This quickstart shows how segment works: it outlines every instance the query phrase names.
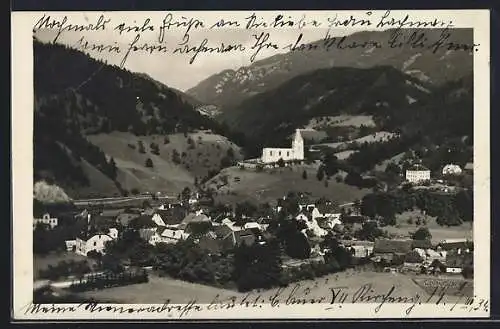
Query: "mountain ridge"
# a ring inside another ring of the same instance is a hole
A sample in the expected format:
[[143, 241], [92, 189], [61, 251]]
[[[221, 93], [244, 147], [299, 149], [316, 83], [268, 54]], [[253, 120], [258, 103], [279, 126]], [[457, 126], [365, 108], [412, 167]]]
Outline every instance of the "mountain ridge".
[[[388, 46], [380, 48], [366, 46], [347, 50], [341, 50], [334, 48], [328, 51], [324, 49], [325, 40], [320, 40], [307, 44], [318, 46], [318, 50], [312, 51], [291, 51], [287, 53], [274, 55], [235, 70], [224, 70], [209, 77], [185, 92], [206, 104], [218, 105], [223, 112], [230, 111], [243, 100], [262, 92], [269, 91], [292, 78], [322, 68], [341, 67], [366, 68], [389, 65], [423, 81], [438, 85], [461, 78], [472, 69], [472, 57], [469, 51], [450, 51], [441, 46], [435, 53], [431, 50], [424, 51], [414, 45], [420, 33], [424, 33], [428, 45], [434, 40], [441, 40], [441, 33], [448, 33], [445, 29], [405, 29], [403, 30], [369, 31], [357, 32], [347, 36], [349, 43], [363, 44], [379, 40], [403, 40], [404, 46], [392, 48]], [[452, 29], [448, 40], [464, 43], [472, 42], [472, 29]], [[397, 36], [397, 31], [402, 32]]]

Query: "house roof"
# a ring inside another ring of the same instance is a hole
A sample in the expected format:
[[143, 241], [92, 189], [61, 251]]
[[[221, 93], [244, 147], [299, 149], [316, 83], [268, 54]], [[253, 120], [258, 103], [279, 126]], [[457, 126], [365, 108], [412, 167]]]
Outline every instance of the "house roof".
[[472, 266], [473, 264], [473, 253], [471, 252], [465, 253], [465, 252], [458, 254], [458, 252], [454, 251], [450, 252], [448, 252], [446, 256], [446, 266], [453, 267], [457, 267]]
[[417, 248], [424, 249], [429, 249], [433, 247], [432, 242], [429, 240], [412, 240], [412, 244], [411, 248], [413, 249]]
[[154, 228], [159, 226], [152, 220], [152, 216], [148, 215], [141, 215], [135, 219], [134, 220], [134, 224], [138, 226], [140, 228]]
[[116, 217], [121, 214], [125, 212], [124, 209], [104, 209], [100, 214], [100, 216], [107, 217]]
[[464, 169], [469, 170], [473, 170], [474, 168], [473, 162], [469, 162], [465, 165]]
[[173, 208], [162, 210], [158, 210], [154, 213], [157, 213], [162, 218], [163, 222], [167, 225], [173, 225], [180, 224], [183, 220], [186, 215], [186, 211], [184, 208], [180, 207], [173, 207]]
[[443, 249], [447, 251], [451, 250], [460, 249], [465, 249], [469, 248], [469, 243], [466, 241], [459, 241], [455, 242], [443, 242], [438, 245]]
[[255, 235], [253, 231], [249, 229], [245, 229], [238, 231], [234, 232], [234, 236], [236, 241], [236, 244], [239, 245], [244, 242], [246, 245], [250, 245], [254, 243], [256, 239]]
[[384, 239], [380, 239], [375, 241], [374, 248], [374, 253], [388, 253], [401, 254], [405, 254], [412, 250], [412, 240], [394, 240]]
[[204, 250], [205, 250], [211, 253], [219, 253], [223, 250], [222, 241], [215, 238], [211, 235], [207, 234], [199, 238], [198, 246]]
[[212, 228], [212, 222], [210, 221], [192, 221], [194, 222], [185, 223], [181, 223], [178, 227], [183, 229], [188, 233], [196, 235], [205, 234], [211, 230]]
[[232, 233], [234, 231], [226, 225], [221, 225], [214, 227], [214, 229], [213, 230], [219, 238], [223, 238]]
[[189, 224], [187, 223], [198, 222], [207, 222], [211, 220], [204, 214], [197, 215], [194, 213], [189, 213], [188, 215], [183, 218], [182, 223]]
[[121, 225], [126, 226], [134, 219], [139, 217], [140, 216], [139, 214], [129, 213], [122, 213], [118, 215], [116, 219]]
[[318, 209], [320, 213], [325, 214], [330, 213], [328, 214], [335, 213], [340, 213], [340, 209], [339, 208], [336, 204], [332, 202], [327, 202], [329, 203], [321, 203], [317, 205], [317, 209]]
[[414, 171], [426, 171], [430, 170], [426, 167], [420, 164], [414, 164], [407, 169], [407, 170]]

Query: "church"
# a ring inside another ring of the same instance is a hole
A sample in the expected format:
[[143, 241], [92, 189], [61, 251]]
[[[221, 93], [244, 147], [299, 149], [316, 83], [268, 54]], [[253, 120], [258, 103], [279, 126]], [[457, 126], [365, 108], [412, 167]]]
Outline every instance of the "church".
[[261, 159], [261, 163], [273, 163], [277, 162], [280, 158], [286, 161], [300, 160], [304, 160], [304, 142], [303, 138], [299, 129], [296, 129], [295, 135], [292, 143], [291, 148], [263, 148]]

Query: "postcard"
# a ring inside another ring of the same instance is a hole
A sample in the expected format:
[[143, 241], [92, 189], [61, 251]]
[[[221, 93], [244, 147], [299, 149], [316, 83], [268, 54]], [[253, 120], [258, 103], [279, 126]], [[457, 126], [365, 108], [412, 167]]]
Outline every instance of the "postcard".
[[489, 11], [485, 10], [431, 10], [285, 11], [23, 12], [12, 12], [12, 117], [13, 245], [12, 317], [16, 320], [229, 320], [461, 318], [489, 317], [490, 271]]

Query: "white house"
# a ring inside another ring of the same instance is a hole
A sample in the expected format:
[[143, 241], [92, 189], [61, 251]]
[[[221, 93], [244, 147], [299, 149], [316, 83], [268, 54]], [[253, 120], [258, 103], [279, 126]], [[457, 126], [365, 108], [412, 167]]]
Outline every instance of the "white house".
[[46, 225], [50, 227], [50, 229], [54, 229], [58, 224], [58, 218], [51, 217], [50, 214], [46, 213], [41, 217], [43, 218], [34, 218], [33, 223], [33, 230], [35, 229], [37, 224], [42, 224]]
[[406, 180], [409, 182], [413, 183], [417, 183], [430, 180], [430, 170], [420, 165], [416, 165], [406, 170]]
[[276, 162], [280, 159], [285, 161], [300, 160], [304, 160], [304, 141], [302, 137], [299, 129], [296, 129], [295, 136], [292, 142], [291, 148], [263, 148], [262, 152], [261, 161], [264, 163], [272, 163]]
[[311, 214], [313, 219], [315, 219], [321, 217], [332, 218], [336, 220], [340, 220], [341, 214], [341, 212], [338, 207], [331, 203], [326, 203], [328, 204], [315, 206]]
[[91, 251], [95, 251], [104, 254], [105, 252], [106, 243], [113, 240], [118, 238], [118, 230], [115, 228], [110, 228], [107, 233], [100, 233], [92, 234], [85, 236], [77, 237], [75, 243], [75, 252], [81, 255], [86, 256]]
[[444, 166], [442, 170], [442, 174], [445, 175], [460, 175], [462, 172], [462, 168], [461, 170], [460, 166], [453, 164], [449, 164], [445, 166]]
[[156, 212], [151, 218], [154, 223], [158, 226], [165, 227], [166, 225], [163, 219], [162, 218], [160, 213]]

